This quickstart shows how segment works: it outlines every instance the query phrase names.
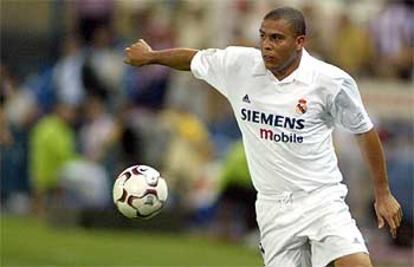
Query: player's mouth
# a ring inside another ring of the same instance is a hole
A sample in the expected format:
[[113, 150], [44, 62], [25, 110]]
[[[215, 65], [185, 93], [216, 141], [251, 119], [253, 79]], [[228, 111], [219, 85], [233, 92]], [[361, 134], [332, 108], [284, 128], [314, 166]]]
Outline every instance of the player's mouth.
[[274, 57], [273, 56], [263, 55], [263, 60], [267, 63], [272, 63], [274, 61]]

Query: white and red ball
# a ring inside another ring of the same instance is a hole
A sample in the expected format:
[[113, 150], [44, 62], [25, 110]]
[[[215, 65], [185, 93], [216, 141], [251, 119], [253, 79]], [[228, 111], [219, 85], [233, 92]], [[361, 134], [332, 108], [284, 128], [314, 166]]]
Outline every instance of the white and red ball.
[[119, 211], [125, 216], [129, 218], [143, 218], [147, 219], [152, 217], [159, 213], [163, 207], [168, 197], [168, 189], [165, 180], [161, 177], [159, 172], [150, 166], [142, 165], [134, 165], [122, 171], [115, 181], [113, 188], [113, 200]]

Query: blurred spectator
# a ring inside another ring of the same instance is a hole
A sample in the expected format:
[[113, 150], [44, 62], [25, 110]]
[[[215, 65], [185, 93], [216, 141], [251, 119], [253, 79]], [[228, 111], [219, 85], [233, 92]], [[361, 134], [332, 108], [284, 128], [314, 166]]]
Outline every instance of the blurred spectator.
[[12, 165], [9, 164], [7, 159], [8, 157], [8, 152], [12, 146], [14, 141], [12, 135], [9, 122], [8, 121], [4, 110], [4, 106], [5, 98], [3, 84], [0, 93], [0, 151], [2, 155], [0, 159], [1, 167], [0, 172], [1, 170], [0, 182], [1, 180], [0, 194], [1, 192], [0, 199], [3, 208], [3, 204], [6, 200], [11, 190], [9, 183], [13, 181], [11, 175], [15, 167], [9, 168], [7, 167]]
[[372, 65], [374, 57], [372, 39], [371, 41], [369, 32], [365, 31], [364, 28], [353, 23], [348, 13], [342, 13], [339, 17], [333, 40], [333, 49], [331, 57], [335, 63], [346, 71], [354, 75], [368, 74], [367, 73], [370, 69], [372, 72]]
[[[108, 174], [102, 166], [95, 162], [85, 159], [78, 159], [66, 163], [60, 171], [58, 185], [61, 190], [60, 201], [62, 202], [56, 203], [57, 208], [54, 212], [58, 213], [62, 213], [64, 220], [68, 218], [68, 211], [73, 212], [74, 217], [73, 219], [79, 220], [82, 212], [95, 212], [107, 208], [111, 200], [110, 181]], [[65, 223], [64, 221], [59, 223]]]
[[1, 147], [6, 146], [11, 144], [13, 140], [11, 135], [10, 128], [4, 109], [5, 97], [4, 92], [2, 86], [2, 90], [0, 93], [0, 140], [0, 144], [3, 146]]
[[201, 48], [208, 47], [209, 43], [209, 38], [210, 32], [206, 30], [199, 30], [202, 29], [207, 29], [212, 26], [208, 24], [208, 16], [207, 11], [206, 2], [200, 1], [192, 2], [195, 4], [182, 3], [182, 8], [178, 10], [178, 16], [175, 18], [176, 22], [176, 28], [181, 29], [177, 31], [176, 30], [177, 42], [180, 46], [191, 47], [197, 47]]
[[[128, 68], [126, 75], [126, 83], [127, 97], [132, 100], [134, 104], [138, 106], [155, 110], [158, 110], [164, 107], [167, 89], [171, 74], [171, 70], [163, 66], [155, 65], [139, 69]], [[136, 14], [136, 26], [139, 32], [139, 36], [145, 39], [149, 44], [152, 44], [154, 49], [162, 49], [172, 47], [174, 44], [174, 30], [166, 19], [162, 19], [155, 15], [156, 9], [146, 9], [149, 13], [141, 17], [142, 12]], [[150, 15], [154, 13], [154, 17]]]
[[236, 121], [233, 113], [229, 104], [223, 101], [223, 98], [217, 99], [217, 94], [215, 93], [212, 97], [216, 99], [212, 101], [210, 108], [209, 129], [211, 136], [215, 149], [215, 156], [220, 159], [224, 158], [227, 154], [231, 144], [241, 138], [241, 134]]
[[108, 158], [108, 151], [118, 138], [118, 130], [115, 122], [112, 116], [107, 111], [103, 99], [97, 96], [91, 96], [85, 102], [83, 106], [84, 116], [85, 121], [80, 130], [80, 145], [82, 154], [88, 159], [92, 161], [104, 163]]
[[363, 158], [354, 135], [351, 134], [342, 129], [336, 129], [334, 132], [334, 137], [335, 149], [338, 159], [338, 165], [342, 172], [343, 176], [343, 182], [348, 186], [349, 190], [346, 199], [354, 218], [359, 222], [365, 225], [372, 219], [366, 215], [370, 212], [373, 196], [373, 192], [367, 192], [366, 188], [370, 183], [370, 178], [366, 168], [365, 167]]
[[255, 208], [256, 192], [251, 182], [250, 176], [247, 165], [247, 161], [244, 152], [244, 148], [241, 141], [236, 141], [232, 146], [224, 162], [221, 178], [220, 195], [218, 203], [215, 227], [217, 232], [224, 238], [232, 240], [238, 240], [249, 232], [257, 229], [255, 213]]
[[27, 201], [29, 190], [28, 167], [28, 161], [27, 157], [28, 151], [28, 132], [32, 125], [38, 113], [34, 97], [30, 90], [21, 87], [18, 83], [17, 79], [3, 64], [1, 67], [1, 74], [2, 82], [1, 86], [0, 123], [0, 160], [1, 164], [0, 168], [1, 176], [1, 203], [6, 204], [6, 208], [10, 211], [18, 213], [23, 213], [27, 211]]
[[110, 104], [117, 104], [112, 102], [117, 100], [116, 95], [117, 86], [120, 86], [122, 71], [122, 65], [121, 57], [114, 52], [111, 47], [111, 36], [108, 28], [98, 26], [92, 34], [92, 39], [90, 45], [84, 49], [88, 52], [85, 55], [85, 60], [82, 69], [81, 76], [82, 82], [85, 88], [85, 91], [88, 96], [97, 96], [104, 99], [105, 103]]
[[[190, 2], [181, 2], [177, 14], [174, 18], [174, 26], [175, 41], [179, 46], [186, 47], [194, 47], [203, 48], [208, 47], [212, 40], [210, 37], [212, 33], [211, 29], [212, 25], [210, 22], [208, 14], [208, 3], [204, 1], [194, 1]], [[185, 72], [174, 72], [169, 81], [166, 98], [167, 106], [179, 106], [183, 103], [193, 112], [205, 120], [206, 104], [207, 106], [206, 99], [208, 94], [212, 92], [211, 90], [206, 90], [199, 88], [201, 83], [193, 78], [192, 74]], [[204, 84], [206, 88], [208, 86]]]
[[170, 72], [167, 68], [160, 66], [153, 65], [155, 66], [148, 66], [148, 67], [136, 70], [129, 67], [126, 74], [126, 83], [127, 97], [136, 105], [140, 107], [155, 110], [159, 110], [164, 107], [165, 101], [166, 93], [168, 86], [170, 76]]
[[108, 101], [114, 101], [120, 92], [124, 69], [123, 59], [120, 51], [115, 49], [113, 45], [113, 36], [112, 36], [109, 28], [101, 26], [95, 29], [92, 36], [92, 40], [86, 62], [95, 76], [98, 84], [86, 84], [87, 89], [91, 91], [99, 89], [106, 91], [99, 94], [108, 94]]
[[2, 80], [2, 94], [4, 94], [4, 106], [7, 118], [12, 125], [23, 130], [27, 130], [27, 128], [31, 125], [38, 114], [39, 111], [36, 106], [36, 101], [33, 94], [30, 89], [22, 86], [19, 83], [16, 76], [15, 76], [4, 66], [2, 66], [1, 74]]
[[112, 23], [113, 14], [114, 10], [114, 2], [111, 0], [72, 0], [68, 2], [71, 4], [73, 18], [75, 22], [73, 31], [80, 33], [82, 40], [83, 44], [89, 44], [96, 29], [100, 27], [110, 27]]
[[255, 4], [253, 1], [240, 0], [233, 2], [234, 8], [234, 16], [233, 27], [231, 35], [233, 40], [231, 41], [234, 45], [245, 46], [258, 46], [258, 37], [259, 35], [258, 30], [260, 26], [262, 13], [256, 12], [255, 8]]
[[140, 163], [146, 163], [146, 156], [145, 151], [146, 143], [142, 133], [136, 122], [141, 116], [135, 112], [133, 105], [129, 103], [126, 103], [120, 106], [118, 114], [115, 116], [119, 141], [119, 143], [115, 146], [114, 150], [116, 159], [115, 164], [114, 175], [117, 175], [122, 170], [129, 166], [134, 165]]
[[65, 162], [59, 170], [57, 176], [57, 183], [53, 193], [49, 194], [47, 206], [47, 216], [48, 222], [58, 225], [79, 225], [87, 227], [99, 224], [105, 212], [111, 204], [111, 187], [113, 183], [104, 167], [98, 163], [84, 158], [79, 158]]
[[412, 80], [413, 64], [414, 34], [414, 11], [406, 5], [405, 6], [401, 0], [396, 0], [392, 1], [386, 1], [386, 4], [383, 9], [372, 21], [371, 28], [373, 35], [377, 52], [376, 57], [376, 66], [378, 67], [379, 75], [387, 77], [398, 78], [404, 80]]
[[[193, 186], [197, 183], [199, 179], [203, 177], [203, 168], [211, 159], [213, 150], [208, 131], [203, 122], [193, 114], [189, 112], [183, 107], [172, 110], [166, 110], [162, 115], [162, 122], [165, 128], [169, 130], [169, 142], [164, 150], [164, 172], [169, 179], [169, 185], [185, 199], [189, 196], [188, 194]], [[191, 201], [184, 201], [187, 206], [191, 208]]]
[[331, 29], [329, 23], [326, 23], [326, 18], [322, 19], [325, 15], [321, 9], [316, 5], [312, 4], [306, 0], [301, 9], [305, 17], [307, 26], [306, 31], [307, 39], [305, 44], [305, 48], [313, 55], [319, 58], [323, 59], [327, 59], [329, 52], [330, 45], [334, 45], [330, 43], [332, 39], [328, 36]]
[[74, 107], [64, 103], [57, 103], [53, 113], [42, 118], [33, 128], [30, 138], [30, 167], [34, 198], [34, 211], [40, 216], [45, 214], [48, 202], [48, 198], [55, 197], [57, 193], [58, 179], [59, 172], [65, 163], [75, 158], [75, 134], [71, 126], [75, 118], [76, 114]]
[[401, 205], [404, 216], [397, 234], [397, 238], [392, 241], [395, 245], [409, 247], [413, 247], [414, 221], [413, 190], [414, 186], [414, 131], [412, 126], [412, 122], [401, 120], [386, 124], [388, 128], [389, 137], [386, 143], [387, 153], [388, 170], [390, 182], [390, 186]]
[[162, 125], [159, 113], [143, 108], [139, 108], [131, 104], [128, 104], [119, 116], [121, 128], [120, 132], [121, 144], [121, 158], [124, 160], [121, 163], [123, 168], [131, 165], [140, 163], [155, 166], [162, 166], [165, 153], [165, 148], [169, 141], [169, 137]]
[[85, 89], [82, 80], [82, 71], [85, 59], [81, 46], [77, 37], [73, 35], [70, 35], [65, 37], [62, 47], [62, 54], [53, 69], [53, 81], [56, 92], [57, 101], [71, 105], [77, 106], [81, 104], [85, 96]]

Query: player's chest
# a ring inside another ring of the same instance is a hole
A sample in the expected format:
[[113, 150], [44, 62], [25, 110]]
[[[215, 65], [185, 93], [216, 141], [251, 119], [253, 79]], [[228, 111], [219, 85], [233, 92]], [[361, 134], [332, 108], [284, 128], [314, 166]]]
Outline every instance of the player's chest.
[[234, 93], [231, 97], [232, 106], [241, 116], [244, 109], [246, 110], [256, 111], [284, 116], [314, 120], [320, 119], [324, 114], [326, 109], [323, 97], [315, 86], [298, 83], [283, 84], [279, 84], [268, 82], [264, 82], [259, 79], [254, 82], [247, 82], [241, 83], [237, 89], [233, 91]]

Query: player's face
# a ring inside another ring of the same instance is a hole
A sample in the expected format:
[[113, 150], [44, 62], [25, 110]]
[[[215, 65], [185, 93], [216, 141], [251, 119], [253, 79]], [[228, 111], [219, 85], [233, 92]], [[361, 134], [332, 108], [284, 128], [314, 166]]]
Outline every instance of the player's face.
[[267, 19], [262, 22], [260, 30], [260, 47], [266, 68], [274, 72], [280, 72], [292, 65], [298, 57], [299, 53], [303, 47], [305, 38], [304, 35], [297, 36], [293, 31], [287, 21], [283, 19], [274, 20], [270, 19]]

